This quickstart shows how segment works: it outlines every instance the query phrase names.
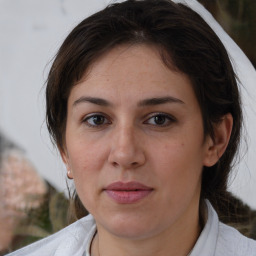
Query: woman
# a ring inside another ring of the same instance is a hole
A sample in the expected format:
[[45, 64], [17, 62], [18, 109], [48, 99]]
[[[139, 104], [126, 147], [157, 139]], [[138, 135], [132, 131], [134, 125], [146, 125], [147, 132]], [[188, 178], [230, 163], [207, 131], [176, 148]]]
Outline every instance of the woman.
[[83, 256], [150, 255], [188, 255], [193, 256], [256, 255], [256, 242], [242, 236], [238, 231], [219, 222], [217, 212], [222, 218], [233, 213], [226, 206], [229, 201], [229, 195], [226, 190], [228, 177], [231, 170], [231, 164], [238, 149], [242, 117], [239, 92], [235, 75], [226, 50], [217, 36], [200, 16], [184, 5], [165, 0], [147, 0], [137, 1], [129, 0], [119, 4], [114, 4], [84, 20], [70, 33], [58, 52], [49, 74], [46, 92], [48, 128], [67, 168], [67, 174], [70, 179], [74, 179], [77, 194], [75, 203], [77, 216], [83, 216], [86, 207], [91, 215], [81, 219], [58, 233], [10, 255], [79, 255]]

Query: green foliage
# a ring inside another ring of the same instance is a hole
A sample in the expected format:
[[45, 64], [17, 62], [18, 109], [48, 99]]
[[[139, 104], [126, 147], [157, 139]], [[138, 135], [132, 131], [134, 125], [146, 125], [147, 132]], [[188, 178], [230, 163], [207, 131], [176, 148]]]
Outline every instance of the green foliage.
[[67, 215], [69, 204], [68, 202], [62, 193], [56, 193], [50, 198], [49, 205], [49, 218], [51, 223], [52, 231], [54, 233], [58, 231], [67, 225]]
[[52, 187], [48, 184], [48, 192], [45, 196], [41, 206], [35, 209], [31, 209], [26, 212], [26, 217], [22, 219], [22, 220], [16, 228], [15, 231], [15, 236], [12, 243], [10, 250], [12, 251], [22, 247], [52, 234], [67, 226], [68, 224], [68, 214], [69, 202], [66, 198], [63, 193], [59, 193]]

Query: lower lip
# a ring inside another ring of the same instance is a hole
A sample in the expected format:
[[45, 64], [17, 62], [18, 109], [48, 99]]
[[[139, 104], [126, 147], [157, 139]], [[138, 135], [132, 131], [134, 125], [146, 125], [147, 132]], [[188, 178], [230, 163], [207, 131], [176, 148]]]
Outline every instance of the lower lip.
[[108, 196], [118, 203], [123, 204], [131, 204], [139, 201], [148, 196], [152, 191], [153, 190], [144, 190], [130, 191], [112, 190], [105, 190]]

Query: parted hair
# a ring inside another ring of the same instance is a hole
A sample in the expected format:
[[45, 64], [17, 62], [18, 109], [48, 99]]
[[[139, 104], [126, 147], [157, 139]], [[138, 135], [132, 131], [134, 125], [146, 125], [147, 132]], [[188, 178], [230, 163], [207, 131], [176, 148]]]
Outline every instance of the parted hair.
[[[168, 68], [187, 75], [190, 80], [201, 109], [205, 135], [210, 135], [214, 140], [214, 126], [219, 123], [225, 114], [231, 113], [233, 120], [233, 127], [229, 143], [224, 154], [213, 167], [203, 167], [202, 178], [202, 186], [201, 199], [208, 198], [220, 216], [231, 216], [236, 210], [232, 204], [228, 210], [231, 195], [227, 192], [228, 178], [233, 166], [235, 157], [239, 147], [242, 118], [239, 90], [237, 84], [236, 76], [226, 50], [219, 38], [204, 20], [195, 12], [183, 4], [178, 4], [168, 0], [130, 0], [120, 3], [113, 3], [102, 10], [85, 19], [72, 30], [63, 43], [56, 55], [49, 73], [46, 88], [46, 119], [48, 128], [53, 141], [61, 152], [65, 147], [65, 132], [67, 116], [67, 102], [71, 90], [86, 73], [88, 69], [98, 58], [118, 45], [130, 45], [143, 44], [152, 45], [158, 49], [160, 58]], [[74, 203], [78, 219], [87, 213], [76, 194]]]

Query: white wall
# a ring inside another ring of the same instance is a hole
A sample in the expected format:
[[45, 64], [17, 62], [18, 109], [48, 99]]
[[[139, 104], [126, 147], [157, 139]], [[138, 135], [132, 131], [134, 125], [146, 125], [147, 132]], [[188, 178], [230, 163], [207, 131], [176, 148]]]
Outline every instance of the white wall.
[[39, 172], [54, 185], [60, 189], [65, 188], [65, 172], [57, 156], [49, 141], [44, 122], [44, 90], [42, 89], [47, 76], [47, 72], [49, 68], [48, 64], [69, 31], [82, 19], [105, 6], [105, 0], [5, 0], [0, 0], [0, 126], [1, 130], [22, 147], [26, 150], [28, 158], [33, 162]]
[[[44, 121], [44, 92], [43, 87], [49, 67], [49, 63], [67, 34], [80, 20], [105, 6], [109, 0], [0, 0], [0, 129], [22, 147], [26, 150], [28, 157], [33, 163], [42, 176], [48, 180], [61, 191], [65, 188], [65, 179], [66, 173], [62, 164], [56, 153], [51, 146], [45, 126]], [[232, 184], [231, 189], [252, 206], [256, 208], [256, 155], [253, 153], [256, 152], [256, 135], [254, 135], [255, 121], [254, 124], [249, 126], [249, 134], [251, 138], [249, 145], [249, 152], [240, 165], [238, 169], [237, 176]], [[251, 124], [256, 118], [252, 110], [256, 106], [255, 102], [250, 104], [249, 124]]]

